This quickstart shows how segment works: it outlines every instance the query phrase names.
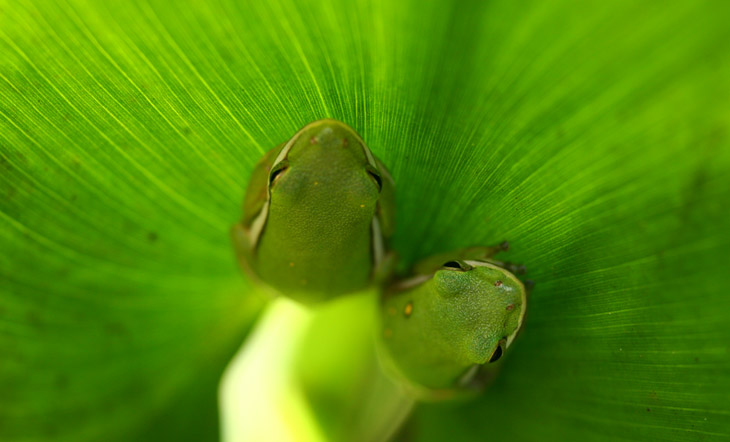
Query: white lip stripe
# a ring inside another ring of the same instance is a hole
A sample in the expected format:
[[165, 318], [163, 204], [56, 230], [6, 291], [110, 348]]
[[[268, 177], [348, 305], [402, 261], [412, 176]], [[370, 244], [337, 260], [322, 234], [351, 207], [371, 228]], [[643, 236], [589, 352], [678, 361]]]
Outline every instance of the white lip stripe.
[[[267, 220], [271, 196], [270, 193], [270, 181], [268, 175], [266, 185], [267, 189], [266, 194], [266, 199], [260, 211], [251, 224], [248, 234], [251, 250], [255, 250], [257, 246], [262, 232]], [[293, 137], [282, 149], [272, 165], [271, 170], [273, 170], [281, 161], [286, 155], [291, 148], [293, 141], [296, 137]]]
[[277, 156], [272, 166], [272, 170], [284, 159], [286, 158], [293, 145], [301, 136], [304, 131], [316, 125], [320, 124], [324, 124], [322, 120], [317, 121], [313, 122], [306, 125], [298, 131], [295, 134], [284, 146], [280, 152]]
[[434, 276], [431, 274], [423, 274], [412, 277], [397, 284], [395, 289], [400, 290], [406, 290], [421, 284], [431, 279]]
[[458, 382], [459, 386], [466, 386], [474, 377], [477, 373], [480, 366], [479, 364], [475, 364], [467, 370], [462, 376]]
[[[266, 200], [259, 213], [252, 223], [249, 232], [249, 240], [252, 251], [257, 247], [258, 240], [267, 220], [271, 196], [270, 191], [270, 181], [268, 176], [267, 178], [267, 185]], [[271, 170], [273, 170], [282, 160], [286, 158], [294, 143], [300, 137], [302, 132], [311, 126], [311, 123], [300, 130], [283, 146], [272, 165]]]
[[366, 157], [369, 164], [377, 170], [379, 171], [379, 169], [373, 155], [369, 148], [361, 138], [355, 132], [355, 134], [363, 149], [363, 151]]
[[258, 240], [263, 229], [267, 218], [269, 203], [268, 197], [259, 213], [251, 224], [251, 227], [248, 233], [251, 251], [256, 248]]
[[500, 270], [504, 270], [504, 269], [493, 264], [486, 262], [482, 261], [470, 260], [464, 260], [464, 262], [472, 266], [477, 267], [488, 267]]
[[301, 129], [295, 136], [290, 139], [280, 152], [272, 165], [272, 170], [284, 159], [286, 158], [294, 143], [298, 139], [301, 134]]
[[383, 259], [384, 251], [384, 246], [378, 219], [374, 214], [371, 226], [373, 247], [373, 268], [376, 270], [381, 263]]
[[346, 127], [350, 128], [353, 134], [357, 139], [357, 140], [363, 148], [363, 150], [369, 164], [379, 171], [379, 169], [372, 153], [367, 145], [359, 134], [355, 130], [348, 126]]

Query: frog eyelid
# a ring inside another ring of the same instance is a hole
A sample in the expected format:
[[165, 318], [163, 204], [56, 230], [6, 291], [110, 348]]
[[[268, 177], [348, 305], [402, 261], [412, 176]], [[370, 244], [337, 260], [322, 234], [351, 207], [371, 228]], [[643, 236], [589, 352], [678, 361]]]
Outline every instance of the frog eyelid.
[[443, 269], [457, 271], [465, 272], [473, 269], [474, 267], [463, 261], [455, 260], [451, 260], [453, 261], [448, 261], [442, 265]]
[[376, 168], [369, 164], [367, 165], [366, 166], [366, 171], [370, 177], [374, 180], [378, 187], [378, 188], [379, 193], [382, 189], [382, 178], [379, 172]]
[[276, 180], [288, 167], [288, 160], [286, 157], [291, 147], [291, 141], [280, 151], [269, 172], [269, 178], [267, 184], [266, 199], [258, 215], [253, 219], [248, 234], [252, 250], [256, 248], [262, 232], [267, 221], [271, 195], [271, 189]]
[[503, 345], [507, 342], [503, 339], [499, 341], [497, 346], [491, 356], [488, 362], [491, 363], [495, 362], [500, 359], [503, 355], [504, 354]]
[[269, 176], [269, 186], [274, 185], [278, 177], [284, 172], [288, 169], [288, 162], [286, 159], [281, 161], [274, 167], [272, 169]]

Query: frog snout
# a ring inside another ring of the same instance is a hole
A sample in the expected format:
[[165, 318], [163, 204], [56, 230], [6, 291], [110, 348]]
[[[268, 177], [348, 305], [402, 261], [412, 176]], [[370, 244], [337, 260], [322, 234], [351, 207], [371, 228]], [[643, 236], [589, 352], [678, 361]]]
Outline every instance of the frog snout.
[[341, 147], [348, 141], [344, 138], [337, 136], [331, 127], [324, 127], [315, 137], [317, 143], [323, 147], [328, 148], [334, 148]]

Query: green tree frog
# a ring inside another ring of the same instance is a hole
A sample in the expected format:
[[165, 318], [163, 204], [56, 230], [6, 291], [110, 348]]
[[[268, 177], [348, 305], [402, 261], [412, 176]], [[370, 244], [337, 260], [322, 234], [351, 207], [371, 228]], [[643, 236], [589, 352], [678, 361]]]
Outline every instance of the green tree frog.
[[522, 326], [526, 311], [527, 293], [525, 286], [514, 274], [524, 272], [524, 267], [490, 259], [493, 255], [509, 247], [505, 242], [495, 247], [475, 247], [434, 256], [417, 263], [409, 277], [397, 281], [384, 290], [381, 305], [382, 331], [381, 350], [386, 369], [402, 380], [419, 398], [434, 400], [450, 398], [465, 392], [479, 390], [494, 373], [493, 367], [512, 343]]
[[332, 119], [324, 119], [307, 124], [286, 142], [267, 152], [253, 170], [244, 199], [242, 220], [232, 228], [232, 237], [238, 260], [246, 273], [256, 280], [300, 302], [311, 304], [326, 300], [338, 295], [362, 290], [389, 273], [393, 260], [387, 249], [387, 241], [394, 231], [394, 181], [383, 163], [375, 157], [359, 135], [348, 125]]

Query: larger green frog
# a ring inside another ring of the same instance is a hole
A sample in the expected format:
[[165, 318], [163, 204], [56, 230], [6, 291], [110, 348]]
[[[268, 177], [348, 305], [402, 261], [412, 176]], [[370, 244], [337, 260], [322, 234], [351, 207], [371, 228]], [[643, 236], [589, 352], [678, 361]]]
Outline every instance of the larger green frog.
[[289, 140], [266, 153], [254, 169], [245, 195], [242, 221], [233, 227], [232, 236], [238, 259], [245, 271], [256, 280], [294, 299], [307, 304], [317, 303], [339, 295], [365, 289], [388, 273], [392, 263], [387, 250], [387, 241], [394, 231], [394, 183], [386, 167], [375, 157], [359, 135], [348, 125], [332, 119], [324, 119], [307, 124]]

